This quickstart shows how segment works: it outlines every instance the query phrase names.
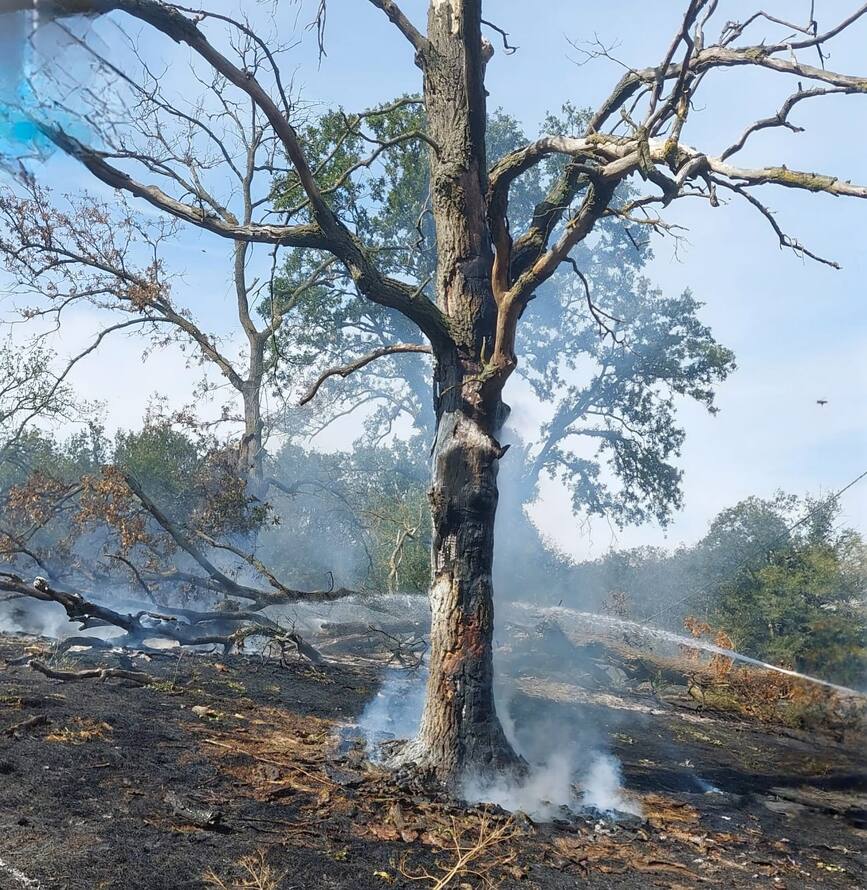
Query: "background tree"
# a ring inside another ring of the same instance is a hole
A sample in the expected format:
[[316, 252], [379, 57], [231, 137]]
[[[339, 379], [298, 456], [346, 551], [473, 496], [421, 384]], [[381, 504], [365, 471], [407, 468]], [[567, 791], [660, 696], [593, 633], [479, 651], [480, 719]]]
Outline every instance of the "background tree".
[[[698, 319], [700, 306], [688, 292], [672, 300], [651, 287], [642, 273], [653, 252], [640, 226], [612, 216], [599, 223], [593, 248], [580, 244], [574, 253], [583, 272], [578, 276], [570, 266], [554, 274], [524, 318], [518, 332], [519, 351], [527, 358], [515, 371], [552, 418], [537, 431], [522, 425], [508, 462], [509, 488], [517, 487], [498, 508], [499, 526], [513, 544], [497, 559], [501, 593], [526, 596], [538, 583], [542, 563], [552, 571], [559, 559], [547, 549], [523, 508], [537, 497], [540, 476], [552, 475], [571, 492], [576, 516], [603, 516], [620, 525], [654, 518], [663, 524], [680, 505], [681, 475], [674, 464], [684, 433], [676, 424], [676, 397], [689, 396], [713, 411], [713, 387], [733, 368], [733, 357]], [[300, 355], [303, 367], [317, 368], [317, 357], [329, 357], [302, 401], [317, 398], [317, 412], [309, 419], [314, 434], [348, 413], [365, 415], [363, 442], [382, 443], [402, 427], [411, 435], [433, 435], [426, 356], [405, 352], [381, 355], [389, 344], [412, 338], [407, 320], [397, 313], [358, 299], [348, 278], [341, 287], [321, 286], [302, 308], [305, 324], [283, 326], [272, 343], [285, 356]], [[341, 156], [342, 165], [360, 166], [370, 144], [389, 145], [376, 176], [343, 197], [354, 221], [370, 240], [393, 248], [384, 254], [393, 273], [430, 282], [435, 272], [434, 232], [429, 208], [430, 184], [423, 156], [428, 147], [416, 140], [391, 144], [398, 134], [422, 131], [426, 124], [422, 105], [406, 97], [366, 116], [368, 132], [360, 130], [357, 119], [343, 112], [330, 112], [304, 130], [317, 159]], [[517, 225], [529, 226], [535, 205], [544, 198], [546, 182], [562, 173], [564, 162], [558, 157], [524, 175], [510, 202], [510, 219]], [[516, 121], [499, 110], [489, 115], [486, 143], [490, 155], [499, 156], [527, 142]], [[546, 118], [550, 130], [586, 126], [589, 115], [567, 106], [560, 115]], [[296, 250], [278, 280], [276, 296], [299, 275], [305, 254]], [[584, 284], [593, 281], [593, 302]]]
[[[153, 348], [174, 344], [192, 352], [194, 361], [214, 369], [223, 384], [215, 384], [206, 376], [192, 403], [214, 394], [228, 384], [241, 406], [226, 399], [216, 424], [236, 430], [237, 469], [253, 497], [261, 501], [268, 492], [263, 467], [265, 427], [273, 421], [262, 410], [267, 388], [283, 354], [267, 346], [310, 289], [328, 282], [332, 260], [314, 266], [289, 289], [282, 287], [280, 301], [270, 299], [281, 245], [259, 247], [245, 239], [218, 245], [235, 305], [234, 327], [221, 331], [198, 319], [195, 304], [200, 294], [184, 277], [172, 249], [178, 226], [171, 218], [148, 218], [122, 200], [113, 202], [88, 194], [56, 195], [25, 174], [0, 189], [0, 250], [16, 296], [27, 301], [20, 310], [27, 321], [49, 320], [54, 331], [80, 304], [87, 304], [109, 320], [97, 339], [131, 327], [151, 336]], [[255, 102], [229, 96], [225, 79], [191, 65], [191, 76], [202, 85], [199, 93], [190, 97], [178, 95], [171, 78], [151, 68], [132, 43], [127, 47], [131, 64], [124, 71], [66, 28], [67, 36], [85, 47], [90, 61], [115, 83], [116, 88], [91, 98], [90, 114], [108, 122], [96, 129], [106, 147], [104, 157], [118, 157], [173, 187], [202, 213], [231, 227], [264, 223], [271, 211], [268, 192], [281, 163], [279, 144]], [[269, 63], [265, 49], [249, 35], [242, 35], [235, 47], [239, 64], [253, 76]], [[49, 65], [45, 70], [48, 82], [64, 87], [64, 73]], [[299, 368], [298, 360], [281, 377], [281, 392], [288, 398], [287, 381]], [[191, 409], [178, 415], [194, 427], [202, 421]], [[92, 346], [73, 359], [77, 361], [94, 352]], [[257, 306], [269, 306], [260, 321]], [[279, 54], [279, 46], [266, 50]]]
[[[722, 530], [734, 527], [736, 536], [754, 523], [758, 506], [773, 521], [764, 525], [762, 532], [770, 532], [769, 524], [782, 525], [782, 530], [774, 538], [760, 538], [750, 554], [727, 572], [710, 576], [712, 617], [732, 638], [737, 648], [747, 654], [846, 684], [862, 685], [867, 661], [867, 631], [864, 620], [865, 601], [864, 542], [854, 530], [837, 531], [835, 525], [841, 511], [837, 500], [809, 501], [802, 505], [780, 497], [770, 502], [744, 501], [720, 516], [712, 526], [710, 535], [701, 544], [715, 556], [720, 556]], [[792, 528], [793, 507], [806, 512], [808, 519]], [[730, 557], [739, 558], [737, 546], [728, 548]], [[762, 554], [761, 544], [768, 544]]]
[[823, 679], [855, 687], [863, 686], [867, 655], [867, 578], [864, 540], [854, 529], [840, 528], [841, 507], [839, 496], [815, 500], [779, 493], [771, 498], [750, 497], [720, 512], [710, 524], [707, 534], [694, 545], [669, 552], [655, 547], [611, 552], [601, 559], [570, 567], [564, 602], [576, 605], [574, 590], [582, 590], [581, 607], [601, 608], [622, 592], [627, 617], [680, 630], [692, 618], [728, 634], [738, 652], [785, 667], [817, 675]]
[[54, 354], [38, 339], [17, 346], [9, 335], [0, 347], [0, 449], [0, 460], [13, 462], [24, 449], [21, 444], [29, 435], [35, 422], [48, 423], [87, 418], [88, 406], [76, 399], [66, 380], [69, 370], [68, 366], [58, 373]]
[[[866, 5], [824, 32], [809, 22], [797, 36], [748, 44], [745, 34], [758, 23], [784, 27], [760, 13], [741, 24], [725, 22], [714, 43], [709, 34], [719, 5], [711, 0], [691, 0], [668, 49], [652, 68], [628, 71], [580, 132], [542, 136], [488, 165], [485, 70], [494, 49], [482, 36], [482, 0], [432, 0], [423, 34], [392, 0], [370, 0], [405, 37], [422, 77], [427, 129], [416, 137], [427, 143], [437, 262], [433, 302], [423, 293], [423, 283], [393, 277], [380, 264], [381, 248], [366, 243], [353, 224], [335, 209], [333, 181], [322, 181], [304, 149], [276, 65], [262, 80], [229, 59], [232, 39], [214, 43], [205, 33], [215, 25], [247, 34], [246, 25], [201, 12], [193, 18], [177, 8], [151, 0], [63, 0], [54, 6], [58, 14], [126, 13], [188, 47], [259, 108], [292, 165], [303, 198], [292, 218], [283, 224], [241, 226], [134, 177], [122, 169], [122, 162], [80, 142], [47, 118], [42, 130], [99, 178], [187, 222], [236, 241], [258, 241], [326, 252], [344, 265], [361, 297], [402, 312], [428, 340], [434, 356], [435, 437], [432, 486], [432, 621], [429, 689], [419, 734], [401, 755], [453, 783], [468, 769], [489, 772], [518, 765], [495, 712], [492, 692], [493, 538], [498, 465], [506, 450], [497, 439], [507, 414], [502, 390], [516, 367], [518, 324], [536, 293], [606, 216], [644, 220], [650, 228], [665, 229], [664, 219], [648, 214], [688, 195], [718, 205], [720, 190], [744, 198], [768, 219], [781, 244], [815, 256], [786, 235], [753, 189], [768, 184], [841, 196], [867, 197], [867, 189], [831, 175], [794, 170], [778, 165], [739, 167], [732, 159], [759, 129], [786, 124], [786, 111], [801, 100], [836, 93], [864, 93], [864, 78], [809, 64], [798, 56], [820, 50], [867, 12]], [[769, 122], [757, 121], [718, 155], [691, 147], [684, 138], [691, 111], [707, 73], [737, 66], [753, 66], [816, 84], [793, 93], [785, 109]], [[556, 154], [568, 161], [522, 232], [510, 225], [509, 199], [512, 186], [531, 169]], [[639, 184], [639, 196], [621, 201], [617, 188], [628, 178]]]

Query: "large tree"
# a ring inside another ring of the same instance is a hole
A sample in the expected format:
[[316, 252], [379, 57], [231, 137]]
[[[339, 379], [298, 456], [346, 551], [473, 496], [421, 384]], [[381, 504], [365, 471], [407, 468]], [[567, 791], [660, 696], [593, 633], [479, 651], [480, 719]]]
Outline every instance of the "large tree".
[[[669, 298], [650, 285], [645, 273], [654, 253], [639, 223], [613, 215], [598, 222], [592, 243], [577, 245], [570, 259], [538, 291], [517, 332], [516, 347], [523, 360], [514, 370], [550, 418], [542, 424], [514, 426], [510, 473], [516, 492], [499, 510], [501, 522], [524, 524], [538, 560], [542, 543], [523, 518], [523, 506], [537, 497], [540, 476], [554, 477], [570, 491], [576, 516], [598, 515], [620, 525], [652, 518], [664, 524], [681, 503], [681, 474], [675, 464], [684, 435], [676, 416], [677, 397], [689, 397], [714, 412], [714, 387], [734, 366], [732, 353], [716, 342], [699, 317], [701, 306], [688, 291]], [[393, 345], [413, 338], [411, 324], [398, 313], [358, 299], [350, 283], [337, 280], [316, 291], [299, 309], [306, 323], [285, 325], [274, 335], [273, 350], [296, 357], [311, 370], [327, 355], [327, 367], [317, 375], [301, 401], [330, 402], [311, 419], [314, 433], [349, 412], [366, 413], [363, 441], [378, 442], [393, 433], [397, 422], [428, 439], [436, 422], [430, 407], [429, 358]], [[429, 210], [430, 181], [424, 160], [425, 144], [408, 140], [391, 146], [375, 176], [340, 197], [368, 240], [391, 250], [384, 254], [393, 273], [427, 283], [423, 292], [435, 300], [435, 233]], [[329, 112], [304, 129], [306, 144], [317, 160], [341, 155], [340, 169], [363, 162], [371, 139], [387, 145], [398, 135], [427, 129], [423, 105], [408, 97], [365, 115], [367, 133], [346, 112]], [[531, 224], [534, 209], [564, 170], [565, 160], [556, 156], [524, 173], [508, 201], [511, 226], [523, 230]], [[488, 116], [486, 145], [489, 156], [501, 157], [529, 141], [516, 121], [499, 109]], [[278, 304], [292, 295], [318, 258], [294, 251], [273, 288]], [[572, 131], [586, 127], [590, 114], [568, 105], [544, 121], [545, 131]], [[637, 189], [623, 182], [616, 199], [623, 203], [638, 196]], [[284, 362], [286, 385], [295, 385], [299, 367]]]
[[[485, 134], [487, 124], [485, 70], [494, 48], [483, 36], [483, 0], [430, 0], [425, 32], [391, 0], [369, 0], [408, 41], [408, 54], [420, 71], [427, 130], [406, 136], [426, 142], [437, 261], [433, 300], [426, 297], [422, 283], [390, 275], [379, 245], [366, 243], [351, 218], [342, 215], [331, 197], [356, 171], [347, 168], [344, 178], [323, 177], [308, 157], [277, 67], [261, 77], [232, 61], [232, 33], [250, 33], [249, 25], [207, 12], [192, 13], [154, 0], [58, 0], [51, 8], [59, 15], [125, 13], [192, 51], [260, 110], [288, 159], [298, 202], [266, 223], [233, 222], [147, 180], [148, 171], [124, 169], [124, 158], [87, 145], [46, 117], [38, 117], [44, 133], [101, 180], [188, 223], [234, 241], [280, 244], [331, 255], [347, 269], [360, 298], [400, 312], [427, 338], [434, 357], [433, 383], [436, 429], [432, 460], [432, 632], [428, 694], [419, 734], [402, 755], [453, 783], [465, 769], [490, 771], [518, 765], [495, 711], [492, 687], [493, 590], [491, 581], [498, 464], [506, 451], [497, 439], [507, 414], [502, 390], [517, 366], [516, 339], [521, 319], [538, 290], [607, 217], [639, 218], [658, 228], [666, 223], [652, 214], [686, 195], [718, 205], [720, 191], [742, 197], [766, 217], [782, 245], [813, 255], [784, 233], [755, 190], [760, 184], [864, 199], [867, 189], [834, 175], [794, 170], [778, 164], [742, 168], [734, 159], [755, 131], [785, 125], [795, 104], [824, 95], [865, 93], [866, 79], [826, 67], [825, 45], [867, 13], [865, 5], [825, 31], [811, 23], [797, 29], [760, 12], [741, 23], [726, 22], [715, 41], [710, 35], [719, 4], [713, 0], [690, 0], [668, 48], [652, 67], [628, 70], [580, 131], [552, 133], [488, 162]], [[718, 155], [685, 142], [685, 127], [708, 73], [749, 65], [796, 79], [798, 87], [777, 115], [751, 125]], [[509, 195], [527, 172], [555, 154], [567, 159], [563, 170], [522, 231], [514, 231], [509, 218]], [[747, 35], [763, 24], [782, 29], [785, 37], [750, 42]], [[621, 200], [617, 187], [630, 178], [640, 187], [640, 195]], [[30, 9], [30, 2], [12, 0], [11, 9]]]

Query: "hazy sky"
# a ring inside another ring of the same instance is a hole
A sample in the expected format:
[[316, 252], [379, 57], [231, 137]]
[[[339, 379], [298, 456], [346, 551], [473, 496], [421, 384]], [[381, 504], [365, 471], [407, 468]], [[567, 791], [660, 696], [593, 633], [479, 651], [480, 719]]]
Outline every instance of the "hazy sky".
[[[688, 433], [680, 464], [685, 471], [685, 507], [666, 534], [652, 525], [614, 534], [605, 523], [579, 526], [570, 513], [567, 494], [550, 484], [533, 512], [542, 528], [570, 553], [597, 556], [612, 544], [677, 543], [698, 538], [715, 512], [750, 494], [769, 495], [777, 489], [814, 494], [836, 490], [867, 467], [867, 341], [864, 309], [866, 202], [766, 189], [762, 191], [786, 231], [844, 267], [840, 272], [781, 251], [767, 223], [746, 205], [727, 204], [715, 210], [702, 203], [681, 202], [667, 216], [688, 228], [686, 243], [657, 242], [650, 277], [671, 293], [690, 287], [706, 305], [702, 313], [718, 340], [735, 351], [739, 368], [720, 389], [716, 418], [686, 404], [679, 415]], [[627, 65], [648, 66], [662, 59], [685, 3], [616, 0], [603, 4], [581, 0], [488, 0], [484, 14], [509, 32], [518, 52], [505, 56], [495, 33], [488, 33], [498, 50], [488, 68], [490, 108], [503, 107], [535, 134], [545, 113], [570, 100], [579, 106], [597, 105], [623, 73], [618, 64], [602, 59], [579, 65], [580, 55], [570, 44], [598, 40]], [[243, 4], [248, 16], [263, 19], [276, 8], [281, 37], [297, 36], [302, 41], [286, 58], [286, 68], [305, 99], [355, 110], [421, 87], [408, 46], [376, 9], [361, 0], [330, 0], [325, 58], [318, 64], [314, 34], [304, 29], [314, 4], [281, 3]], [[769, 131], [754, 137], [740, 164], [785, 164], [867, 183], [867, 95], [828, 98], [801, 105], [791, 118], [808, 132]], [[106, 402], [109, 429], [138, 425], [148, 398], [157, 391], [179, 404], [188, 401], [192, 379], [180, 355], [160, 353], [141, 364], [142, 342], [120, 336], [76, 372], [74, 383], [84, 396]], [[714, 154], [735, 140], [748, 122], [773, 114], [797, 84], [791, 79], [764, 72], [731, 69], [716, 72], [703, 86], [698, 110], [691, 116], [686, 142]], [[188, 232], [171, 257], [185, 272], [186, 301], [216, 329], [232, 316], [224, 243]], [[867, 20], [833, 44], [828, 68], [867, 76]], [[810, 2], [742, 3], [721, 1], [717, 21], [740, 20], [759, 7], [790, 20], [807, 20]], [[40, 174], [60, 189], [93, 183], [67, 160], [54, 158]], [[95, 318], [79, 313], [56, 340], [59, 351], [71, 351], [91, 336]], [[867, 481], [843, 500], [845, 521], [867, 531]], [[146, 46], [184, 72], [186, 52], [142, 30]], [[855, 8], [856, 2], [817, 0], [819, 26], [830, 26]], [[512, 394], [516, 423], [532, 421], [533, 405]], [[426, 3], [421, 0], [403, 0], [404, 11], [422, 25]], [[111, 28], [96, 25], [106, 44], [112, 45]], [[223, 2], [208, 8], [236, 9]]]

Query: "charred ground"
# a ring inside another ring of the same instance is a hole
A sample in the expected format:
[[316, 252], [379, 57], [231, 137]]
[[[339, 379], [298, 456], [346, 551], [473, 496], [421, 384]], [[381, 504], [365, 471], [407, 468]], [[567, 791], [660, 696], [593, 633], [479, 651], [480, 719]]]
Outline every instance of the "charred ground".
[[[0, 677], [0, 888], [82, 888], [321, 887], [600, 887], [693, 886], [856, 887], [864, 870], [867, 787], [861, 723], [850, 715], [800, 729], [699, 699], [700, 671], [684, 671], [590, 641], [576, 648], [574, 665], [560, 653], [549, 665], [521, 658], [542, 641], [552, 647], [550, 628], [513, 634], [504, 657], [515, 690], [507, 706], [517, 732], [552, 725], [580, 740], [592, 724], [622, 763], [625, 787], [641, 803], [645, 818], [614, 821], [592, 812], [542, 825], [492, 807], [468, 807], [372, 767], [352, 746], [338, 754], [335, 739], [339, 727], [355, 720], [379, 688], [383, 667], [358, 657], [359, 638], [334, 647], [322, 669], [243, 656], [189, 655], [133, 661], [157, 680], [149, 686], [130, 686], [122, 681], [58, 682], [12, 662], [25, 654], [50, 657], [50, 642], [24, 637], [0, 637], [0, 655], [8, 662]], [[123, 666], [116, 655], [67, 654], [63, 667], [79, 669], [92, 664]]]

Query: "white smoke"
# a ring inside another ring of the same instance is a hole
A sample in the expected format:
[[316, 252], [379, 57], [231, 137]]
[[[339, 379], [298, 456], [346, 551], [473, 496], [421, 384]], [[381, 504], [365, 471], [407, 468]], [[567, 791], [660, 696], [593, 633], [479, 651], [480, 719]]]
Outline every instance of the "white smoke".
[[465, 778], [461, 788], [462, 798], [471, 803], [492, 803], [512, 812], [521, 811], [537, 821], [549, 821], [585, 807], [590, 807], [616, 818], [618, 814], [643, 815], [639, 804], [624, 792], [619, 762], [612, 754], [597, 752], [578, 783], [582, 794], [577, 794], [575, 781], [579, 756], [577, 749], [556, 751], [542, 764], [531, 767], [526, 775], [518, 779], [502, 776], [492, 780], [470, 775]]
[[461, 795], [468, 803], [493, 803], [510, 812], [521, 811], [537, 821], [547, 821], [563, 814], [563, 807], [572, 809], [577, 802], [572, 785], [573, 759], [571, 752], [565, 753], [555, 753], [544, 765], [531, 768], [527, 775], [518, 780], [501, 775], [492, 781], [472, 775], [465, 777], [461, 787]]
[[59, 639], [74, 635], [86, 635], [86, 633], [78, 631], [78, 625], [71, 623], [66, 613], [59, 604], [28, 599], [23, 597], [9, 600], [0, 604], [0, 633], [23, 633]]
[[597, 753], [580, 783], [582, 790], [581, 803], [585, 806], [594, 808], [605, 813], [625, 813], [637, 816], [643, 815], [641, 808], [637, 801], [624, 795], [620, 763], [612, 754]]
[[384, 682], [377, 694], [367, 705], [358, 722], [358, 729], [365, 742], [365, 747], [369, 757], [375, 762], [380, 760], [380, 744], [387, 740], [412, 738], [418, 730], [424, 703], [427, 675], [426, 671], [412, 671], [392, 670], [387, 674]]

